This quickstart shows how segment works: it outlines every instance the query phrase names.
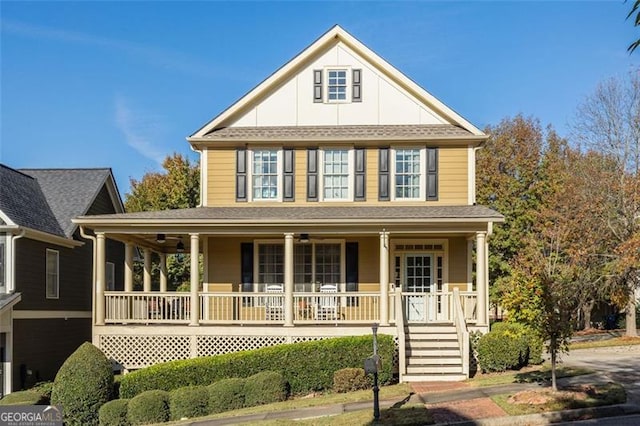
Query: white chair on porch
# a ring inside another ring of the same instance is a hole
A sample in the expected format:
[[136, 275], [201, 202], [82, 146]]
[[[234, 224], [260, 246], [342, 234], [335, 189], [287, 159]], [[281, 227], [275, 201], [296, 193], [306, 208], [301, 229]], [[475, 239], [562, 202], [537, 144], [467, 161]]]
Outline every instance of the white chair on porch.
[[338, 296], [336, 295], [338, 292], [338, 286], [335, 284], [325, 284], [320, 287], [320, 293], [333, 294], [333, 295], [322, 295], [317, 298], [315, 317], [318, 320], [337, 320], [339, 317], [339, 311]]
[[284, 320], [284, 309], [283, 286], [279, 284], [270, 284], [266, 286], [266, 293], [271, 294], [265, 297], [265, 319], [268, 321], [279, 321]]

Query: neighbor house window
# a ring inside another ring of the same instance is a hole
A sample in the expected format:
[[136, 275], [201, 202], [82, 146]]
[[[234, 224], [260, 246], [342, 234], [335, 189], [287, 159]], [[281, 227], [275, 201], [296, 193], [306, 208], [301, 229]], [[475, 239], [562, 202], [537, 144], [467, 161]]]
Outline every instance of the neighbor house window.
[[345, 149], [329, 149], [323, 151], [323, 166], [322, 170], [323, 176], [322, 180], [323, 184], [323, 199], [328, 200], [346, 200], [350, 198], [349, 189], [350, 176], [349, 157], [349, 150]]
[[254, 150], [252, 153], [252, 198], [255, 200], [277, 200], [279, 195], [278, 188], [279, 175], [278, 164], [278, 150]]
[[343, 101], [347, 100], [347, 69], [331, 69], [327, 71], [327, 93], [328, 101]]
[[395, 187], [394, 192], [395, 199], [417, 199], [421, 198], [422, 190], [422, 172], [421, 165], [424, 161], [421, 161], [422, 153], [422, 149], [395, 149], [394, 154], [394, 173], [395, 171], [394, 183]]
[[109, 291], [114, 291], [115, 289], [115, 264], [111, 262], [106, 262], [105, 276], [106, 286], [106, 290]]
[[55, 250], [47, 249], [46, 252], [46, 298], [51, 299], [57, 299], [59, 296], [59, 252]]
[[5, 246], [4, 237], [0, 235], [0, 292], [4, 292], [6, 287], [5, 270], [6, 270], [5, 265], [6, 262], [5, 257]]

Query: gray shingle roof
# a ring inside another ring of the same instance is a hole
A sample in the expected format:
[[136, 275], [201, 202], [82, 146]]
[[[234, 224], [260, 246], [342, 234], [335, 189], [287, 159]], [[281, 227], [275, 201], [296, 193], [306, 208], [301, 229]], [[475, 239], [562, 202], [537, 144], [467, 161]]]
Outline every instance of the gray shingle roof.
[[184, 209], [104, 215], [86, 216], [82, 218], [91, 221], [101, 222], [105, 220], [131, 221], [160, 220], [184, 222], [192, 221], [225, 221], [288, 222], [296, 220], [303, 221], [323, 220], [334, 219], [349, 221], [365, 220], [400, 220], [459, 219], [502, 220], [503, 216], [488, 207], [476, 205], [468, 206], [368, 206], [358, 205], [356, 206], [320, 206], [304, 207], [300, 206], [272, 207], [203, 207]]
[[48, 203], [38, 181], [33, 177], [8, 167], [0, 164], [0, 210], [6, 214], [13, 222], [19, 225], [60, 236], [65, 236], [64, 232]]
[[57, 220], [66, 237], [71, 237], [76, 227], [71, 220], [75, 217], [85, 214], [109, 176], [111, 172], [109, 168], [97, 168], [95, 169], [21, 169], [20, 171], [36, 179], [54, 216]]
[[315, 140], [412, 140], [440, 138], [456, 138], [475, 137], [472, 133], [460, 127], [449, 124], [442, 124], [438, 125], [351, 125], [329, 126], [283, 126], [261, 127], [229, 127], [217, 129], [205, 135], [205, 139], [218, 140], [298, 140], [302, 141]]

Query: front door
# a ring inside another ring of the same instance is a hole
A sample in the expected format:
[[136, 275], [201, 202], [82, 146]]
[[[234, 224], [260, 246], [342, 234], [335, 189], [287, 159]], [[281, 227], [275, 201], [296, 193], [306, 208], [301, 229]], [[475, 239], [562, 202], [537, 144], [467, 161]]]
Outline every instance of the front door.
[[433, 300], [432, 294], [434, 290], [432, 275], [433, 269], [433, 256], [429, 254], [406, 254], [404, 257], [404, 291], [408, 293], [416, 293], [406, 296], [406, 301], [407, 319], [411, 322], [424, 322], [428, 319], [433, 320], [434, 309], [431, 305]]

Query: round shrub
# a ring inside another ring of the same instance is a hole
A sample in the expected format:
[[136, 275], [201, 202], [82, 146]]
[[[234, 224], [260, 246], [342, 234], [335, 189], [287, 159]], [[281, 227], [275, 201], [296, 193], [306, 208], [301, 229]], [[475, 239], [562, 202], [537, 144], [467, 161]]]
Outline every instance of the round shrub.
[[265, 371], [253, 375], [247, 378], [244, 386], [245, 402], [245, 406], [247, 407], [272, 403], [286, 400], [288, 393], [288, 386], [282, 374], [271, 371]]
[[176, 389], [170, 393], [169, 405], [172, 419], [177, 420], [184, 418], [202, 417], [208, 414], [209, 394], [207, 387], [203, 386], [189, 386]]
[[223, 379], [208, 386], [209, 396], [209, 413], [212, 414], [238, 409], [244, 407], [244, 393], [245, 379], [237, 378], [229, 378], [227, 379]]
[[495, 323], [490, 332], [481, 337], [478, 343], [478, 363], [483, 372], [500, 371], [504, 371], [510, 369], [518, 369], [528, 364], [530, 356], [530, 345], [529, 341], [532, 335], [529, 329], [520, 324], [514, 323]]
[[129, 422], [133, 425], [140, 425], [167, 422], [170, 418], [169, 399], [169, 393], [161, 390], [150, 390], [142, 393], [136, 396], [129, 401], [127, 409], [127, 414]]
[[99, 426], [128, 426], [131, 424], [128, 420], [127, 413], [128, 399], [117, 399], [105, 403], [99, 410]]
[[13, 392], [5, 396], [0, 399], [0, 406], [19, 405], [27, 405], [46, 404], [48, 400], [39, 392], [33, 389], [28, 390]]
[[83, 426], [98, 425], [98, 410], [105, 403], [110, 400], [114, 378], [111, 363], [100, 350], [90, 343], [85, 342], [72, 354], [65, 361], [56, 375], [51, 395], [51, 405], [61, 404], [63, 408], [66, 424], [72, 426], [79, 425]]
[[344, 393], [359, 390], [371, 388], [371, 381], [366, 375], [364, 369], [360, 368], [344, 368], [335, 372], [333, 378], [333, 391], [339, 393]]

